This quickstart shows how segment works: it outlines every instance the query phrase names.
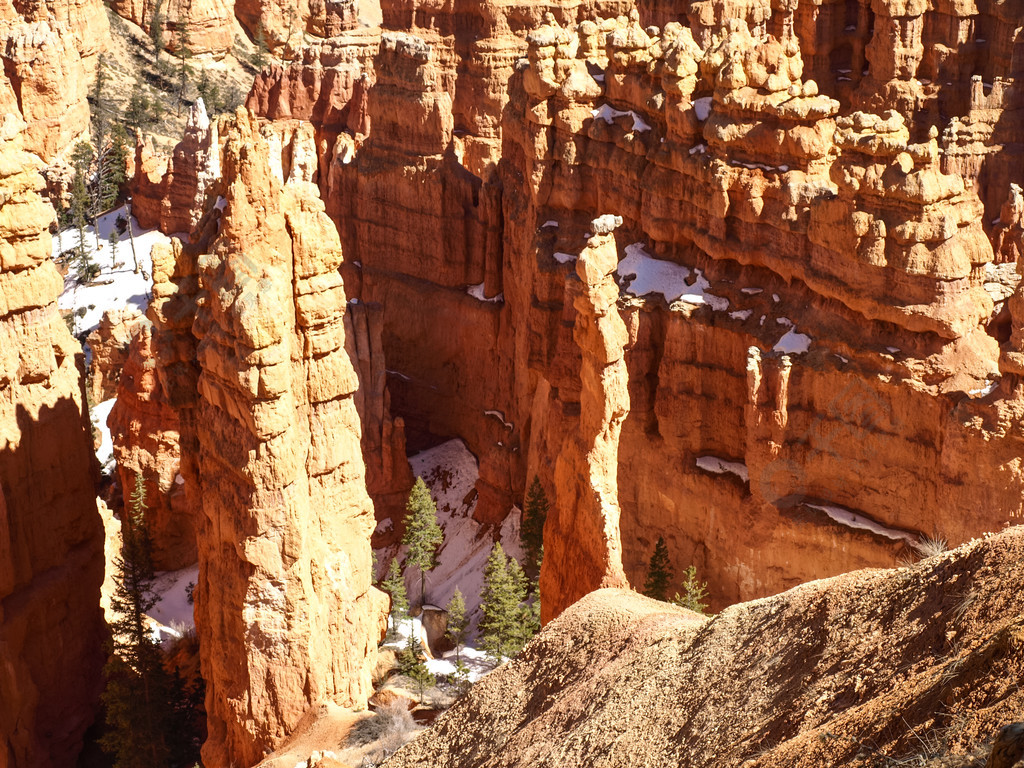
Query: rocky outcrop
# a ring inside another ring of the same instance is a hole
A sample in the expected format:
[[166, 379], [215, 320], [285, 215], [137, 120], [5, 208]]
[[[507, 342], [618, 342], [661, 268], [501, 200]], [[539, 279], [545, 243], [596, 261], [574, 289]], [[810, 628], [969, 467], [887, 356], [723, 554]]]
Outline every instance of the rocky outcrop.
[[[554, 505], [545, 528], [546, 546], [541, 578], [543, 620], [549, 620], [590, 591], [603, 587], [628, 585], [622, 570], [617, 478], [619, 435], [629, 409], [628, 374], [623, 351], [629, 335], [616, 307], [619, 291], [613, 276], [619, 260], [613, 232], [622, 219], [607, 214], [590, 223], [591, 236], [576, 260], [576, 274], [580, 284], [566, 289], [576, 311], [572, 338], [581, 351], [578, 423], [567, 423], [554, 466], [555, 494]], [[568, 395], [562, 405], [568, 410], [574, 410]]]
[[264, 127], [241, 111], [226, 135], [222, 213], [213, 247], [197, 261], [200, 293], [193, 328], [199, 365], [197, 413], [199, 491], [202, 505], [198, 529], [199, 573], [196, 616], [207, 695], [209, 738], [202, 751], [205, 765], [253, 764], [292, 730], [309, 707], [325, 699], [354, 708], [364, 707], [387, 599], [371, 587], [369, 536], [375, 525], [365, 482], [354, 394], [358, 381], [345, 348], [344, 319], [346, 300], [338, 268], [342, 258], [336, 231], [325, 215], [305, 160], [312, 139], [300, 126]]
[[148, 319], [137, 323], [128, 348], [117, 391], [117, 400], [110, 413], [108, 421], [125, 509], [131, 509], [130, 499], [136, 488], [136, 478], [141, 476], [145, 492], [147, 525], [152, 541], [152, 561], [156, 570], [176, 570], [197, 562], [196, 521], [198, 502], [195, 484], [187, 487], [181, 465], [181, 418], [178, 411], [171, 406], [158, 371], [162, 361], [155, 348], [154, 329]]
[[[50, 258], [53, 209], [39, 196], [44, 187], [38, 159], [24, 148], [40, 149], [40, 136], [21, 120], [18, 105], [11, 97], [16, 89], [25, 95], [41, 84], [11, 79], [11, 68], [0, 80], [0, 235], [0, 654], [5, 662], [0, 667], [0, 756], [10, 766], [66, 766], [74, 763], [97, 707], [103, 660], [103, 621], [99, 603], [103, 569], [103, 527], [96, 508], [95, 467], [80, 375], [85, 373], [80, 346], [71, 336], [56, 307], [63, 281]], [[58, 34], [41, 22], [35, 29], [48, 46], [58, 45]]]
[[[1018, 688], [1016, 670], [1024, 660], [1019, 580], [1024, 574], [1024, 534], [1019, 527], [909, 568], [861, 571], [804, 585], [768, 599], [733, 606], [711, 619], [621, 590], [594, 591], [545, 627], [519, 657], [484, 678], [426, 731], [384, 763], [389, 768], [435, 765], [468, 768], [472, 766], [663, 765], [773, 767], [865, 766], [885, 762], [964, 768], [982, 764], [1003, 724], [1017, 720], [1024, 695]], [[1012, 740], [1002, 737], [999, 752], [1012, 748]]]
[[87, 341], [91, 354], [88, 383], [90, 400], [94, 403], [100, 403], [116, 396], [119, 380], [128, 357], [129, 344], [142, 317], [141, 313], [131, 308], [121, 310], [113, 310], [105, 312], [98, 327], [89, 336]]
[[209, 119], [203, 102], [200, 97], [190, 109], [182, 141], [177, 144], [170, 159], [154, 157], [148, 143], [139, 136], [137, 140], [135, 162], [138, 169], [132, 184], [132, 212], [143, 228], [157, 228], [168, 234], [188, 235], [194, 233], [205, 210], [210, 207], [207, 197], [213, 184], [221, 175], [220, 163], [221, 143], [217, 122]]
[[[679, 574], [692, 563], [705, 575], [717, 606], [766, 594], [805, 580], [868, 565], [886, 565], [928, 533], [959, 541], [1021, 515], [1018, 476], [1005, 470], [1017, 443], [1019, 412], [1011, 387], [995, 388], [997, 344], [984, 330], [993, 306], [982, 285], [992, 249], [977, 223], [982, 206], [960, 178], [941, 172], [935, 138], [914, 144], [900, 115], [837, 114], [841, 107], [801, 77], [800, 50], [769, 36], [757, 44], [739, 21], [703, 48], [686, 28], [644, 31], [636, 18], [618, 20], [601, 55], [591, 41], [602, 27], [582, 25], [571, 33], [552, 21], [529, 36], [529, 64], [511, 83], [503, 152], [505, 190], [533, 190], [504, 197], [506, 258], [517, 279], [504, 284], [510, 327], [529, 329], [516, 352], [516, 423], [530, 424], [526, 469], [549, 480], [566, 422], [552, 416], [572, 405], [571, 362], [577, 353], [565, 329], [574, 316], [561, 280], [594, 211], [620, 214], [620, 308], [631, 337], [626, 351], [631, 407], [619, 441], [618, 483], [624, 570], [634, 584], [642, 583], [655, 539], [664, 534]], [[986, 514], [969, 497], [983, 494]]]
[[0, 61], [3, 65], [4, 76], [0, 81], [0, 102], [4, 107], [6, 121], [24, 121], [23, 148], [50, 162], [89, 129], [89, 107], [86, 97], [96, 69], [98, 54], [107, 48], [109, 40], [108, 22], [101, 0], [58, 0], [52, 3], [9, 5], [0, 15]]
[[187, 2], [158, 2], [154, 0], [112, 0], [110, 6], [114, 12], [150, 32], [153, 15], [159, 8], [164, 44], [168, 50], [176, 50], [181, 43], [181, 30], [186, 31], [188, 48], [194, 54], [211, 54], [221, 55], [231, 50], [234, 42], [234, 3], [230, 0], [191, 0]]
[[404, 420], [392, 414], [386, 367], [383, 350], [383, 307], [355, 301], [348, 305], [345, 315], [345, 338], [350, 358], [353, 362], [359, 383], [354, 399], [360, 422], [362, 454], [366, 467], [366, 484], [368, 493], [373, 500], [376, 519], [381, 522], [386, 519], [399, 520], [403, 518], [408, 495], [414, 479], [407, 459]]

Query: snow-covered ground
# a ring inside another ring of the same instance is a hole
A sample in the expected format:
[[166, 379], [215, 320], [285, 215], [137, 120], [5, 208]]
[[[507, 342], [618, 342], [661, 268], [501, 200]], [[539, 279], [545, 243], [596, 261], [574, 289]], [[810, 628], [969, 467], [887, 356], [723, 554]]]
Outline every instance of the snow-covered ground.
[[[496, 667], [496, 663], [482, 651], [472, 646], [463, 646], [458, 655], [467, 668], [469, 681], [475, 683], [485, 674]], [[425, 648], [427, 646], [425, 633], [418, 618], [413, 618], [400, 622], [397, 626], [394, 639], [388, 641], [383, 647], [399, 651], [406, 646], [411, 630], [414, 637], [418, 637]], [[425, 662], [427, 669], [437, 677], [454, 675], [456, 670], [456, 651], [452, 650], [445, 653], [442, 658], [428, 658]]]
[[193, 605], [188, 602], [188, 588], [190, 584], [194, 585], [198, 579], [198, 565], [193, 565], [180, 570], [157, 573], [153, 585], [153, 590], [157, 597], [157, 602], [148, 614], [155, 624], [152, 629], [154, 638], [161, 642], [169, 639], [181, 637], [184, 633], [194, 628]]
[[[117, 217], [126, 217], [126, 207], [121, 207], [99, 216], [96, 223], [100, 240], [98, 251], [94, 227], [86, 227], [85, 248], [102, 271], [90, 285], [80, 285], [73, 267], [66, 276], [64, 290], [58, 302], [59, 309], [76, 311], [85, 308], [84, 317], [75, 316], [75, 333], [90, 332], [97, 327], [104, 311], [129, 307], [144, 311], [148, 305], [151, 293], [152, 247], [159, 242], [170, 243], [170, 238], [157, 230], [142, 230], [133, 217], [132, 228], [135, 253], [139, 259], [140, 272], [135, 274], [132, 247], [127, 231], [121, 235], [115, 252], [109, 240], [111, 232], [115, 230]], [[78, 231], [69, 227], [53, 238], [53, 257], [58, 257], [63, 252], [78, 246]]]
[[[457, 586], [462, 592], [470, 621], [469, 636], [472, 642], [480, 616], [479, 608], [484, 568], [494, 542], [491, 528], [479, 523], [472, 517], [476, 504], [475, 483], [479, 476], [477, 460], [461, 440], [453, 439], [409, 458], [414, 475], [421, 477], [430, 489], [437, 506], [437, 517], [444, 533], [444, 541], [438, 551], [438, 565], [426, 575], [426, 598], [429, 603], [445, 608]], [[519, 539], [520, 511], [514, 508], [497, 532], [506, 555], [515, 557], [522, 563], [523, 554]], [[411, 567], [405, 573], [407, 590], [411, 603], [418, 604], [420, 600], [420, 575], [418, 569]], [[377, 551], [379, 573], [384, 573], [396, 551], [394, 546]], [[406, 547], [398, 547], [397, 553], [403, 563], [406, 555]]]

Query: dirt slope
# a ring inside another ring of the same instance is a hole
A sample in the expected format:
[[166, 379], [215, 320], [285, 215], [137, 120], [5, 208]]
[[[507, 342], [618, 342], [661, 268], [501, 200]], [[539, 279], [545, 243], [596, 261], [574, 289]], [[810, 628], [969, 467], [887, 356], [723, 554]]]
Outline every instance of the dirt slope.
[[553, 621], [517, 659], [488, 676], [431, 728], [386, 763], [387, 768], [503, 766], [617, 768], [636, 766], [786, 766], [790, 768], [831, 766], [974, 765], [1001, 725], [1020, 719], [1024, 697], [1020, 685], [1024, 659], [1024, 528], [1015, 528], [906, 568], [862, 571], [805, 584], [780, 595], [730, 607], [711, 620], [622, 590], [603, 590], [590, 594]]

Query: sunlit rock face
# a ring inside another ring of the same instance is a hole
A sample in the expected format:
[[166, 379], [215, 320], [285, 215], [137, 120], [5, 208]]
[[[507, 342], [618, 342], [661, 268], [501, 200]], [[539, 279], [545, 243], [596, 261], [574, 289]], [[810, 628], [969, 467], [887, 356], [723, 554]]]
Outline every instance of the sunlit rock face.
[[[80, 52], [63, 19], [96, 10], [106, 24], [99, 3], [63, 8], [62, 22], [56, 22], [43, 5], [32, 18], [4, 16], [0, 26], [0, 55], [5, 66], [0, 76], [0, 540], [0, 718], [0, 759], [13, 766], [65, 766], [74, 764], [86, 730], [95, 716], [101, 679], [104, 627], [99, 601], [103, 570], [103, 527], [97, 510], [94, 483], [96, 465], [88, 423], [83, 411], [82, 352], [56, 309], [63, 281], [50, 257], [53, 210], [44, 197], [39, 155], [53, 155], [87, 125], [88, 111], [75, 78], [82, 74]], [[67, 109], [66, 123], [49, 119]]]

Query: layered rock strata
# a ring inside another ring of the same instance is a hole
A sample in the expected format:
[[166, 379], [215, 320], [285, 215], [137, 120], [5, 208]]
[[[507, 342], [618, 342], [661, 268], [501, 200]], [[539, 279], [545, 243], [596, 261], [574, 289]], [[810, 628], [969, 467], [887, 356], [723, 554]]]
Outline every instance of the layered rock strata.
[[[199, 364], [197, 415], [199, 487], [202, 505], [198, 530], [199, 564], [196, 612], [207, 698], [209, 737], [202, 751], [205, 765], [252, 764], [284, 737], [313, 703], [328, 699], [349, 707], [365, 706], [386, 601], [371, 586], [369, 537], [374, 527], [372, 507], [365, 488], [358, 418], [353, 397], [358, 381], [345, 349], [344, 316], [346, 301], [338, 268], [342, 258], [336, 231], [327, 218], [308, 172], [301, 129], [291, 134], [261, 130], [260, 123], [240, 112], [225, 141], [223, 203], [218, 234], [209, 253], [198, 257], [199, 294], [193, 330]], [[275, 161], [274, 144], [290, 149]]]
[[88, 383], [91, 402], [100, 403], [117, 395], [118, 383], [124, 366], [128, 359], [129, 345], [142, 317], [141, 313], [136, 310], [129, 308], [124, 310], [112, 310], [104, 313], [99, 325], [88, 337], [87, 341], [91, 354]]
[[[39, 83], [11, 80], [11, 68], [0, 79], [0, 269], [0, 658], [0, 758], [6, 766], [53, 767], [73, 765], [98, 705], [105, 629], [99, 603], [103, 569], [103, 527], [96, 508], [96, 462], [85, 412], [81, 347], [71, 336], [55, 304], [64, 284], [50, 257], [53, 208], [39, 195], [44, 188], [39, 159], [25, 148], [40, 149], [40, 138], [20, 116], [15, 90], [27, 95]], [[58, 34], [40, 21], [38, 36], [55, 46]]]

